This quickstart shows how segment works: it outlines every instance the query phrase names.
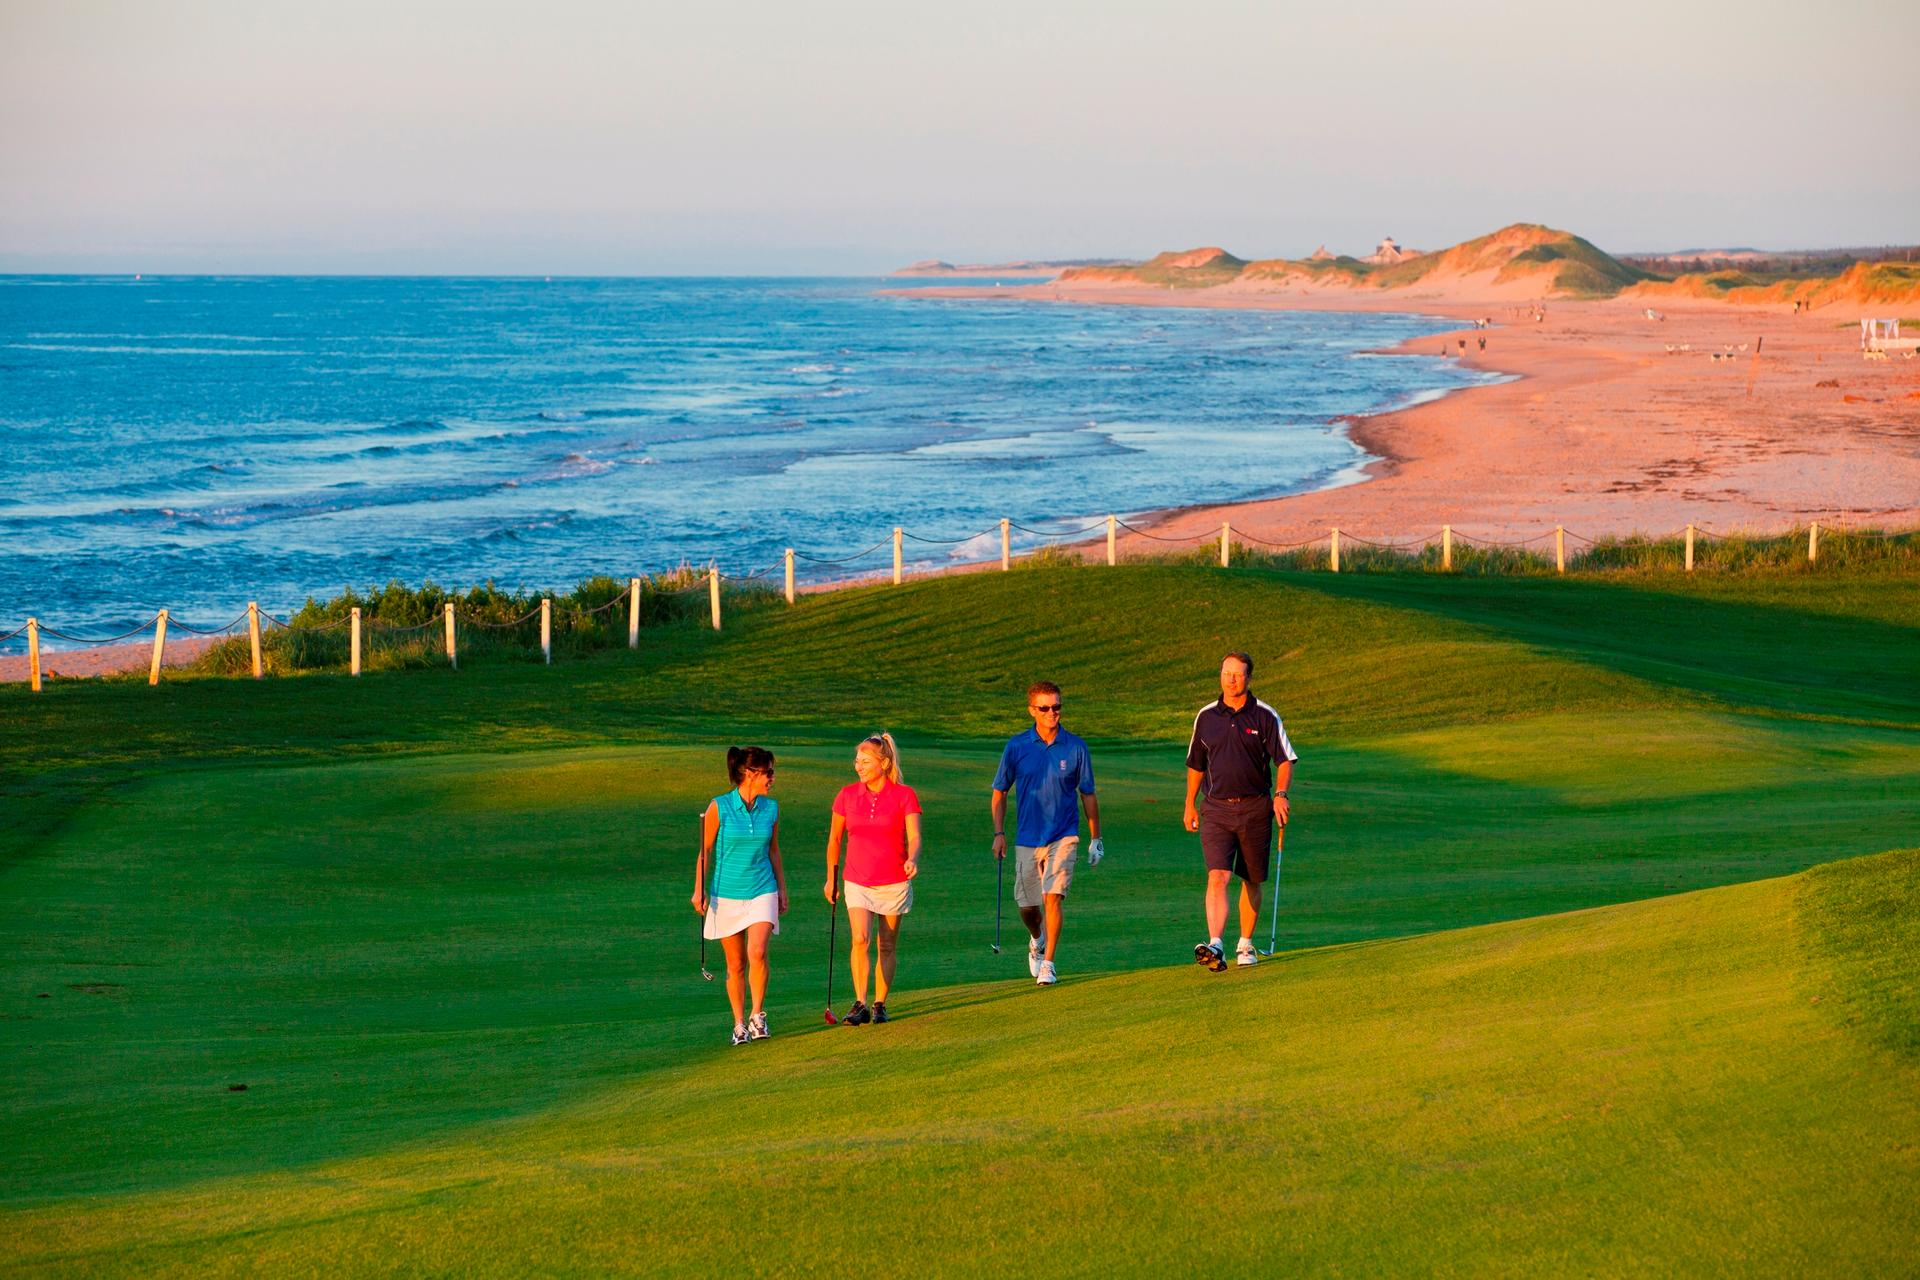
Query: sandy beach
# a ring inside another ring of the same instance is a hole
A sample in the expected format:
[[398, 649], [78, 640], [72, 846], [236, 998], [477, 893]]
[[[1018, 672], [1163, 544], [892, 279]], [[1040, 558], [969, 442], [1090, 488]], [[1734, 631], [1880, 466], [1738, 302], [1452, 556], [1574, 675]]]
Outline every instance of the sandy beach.
[[[918, 289], [911, 296], [1080, 304], [1415, 312], [1457, 320], [1465, 327], [1393, 349], [1393, 354], [1436, 357], [1443, 348], [1471, 366], [1516, 376], [1514, 381], [1460, 391], [1409, 409], [1351, 421], [1351, 438], [1377, 457], [1362, 484], [1236, 505], [1199, 505], [1155, 516], [1154, 531], [1176, 537], [1217, 531], [1223, 519], [1259, 538], [1282, 543], [1324, 535], [1330, 528], [1379, 542], [1435, 535], [1444, 523], [1465, 534], [1500, 539], [1531, 537], [1561, 525], [1576, 535], [1669, 534], [1691, 523], [1718, 532], [1780, 530], [1812, 520], [1847, 526], [1920, 526], [1920, 359], [1865, 362], [1858, 352], [1858, 316], [1837, 306], [1797, 315], [1790, 308], [1656, 302], [1660, 321], [1645, 316], [1646, 300], [1548, 301], [1539, 321], [1517, 297], [1362, 293], [1340, 288], [1273, 295], [1230, 289], [1205, 291], [1041, 285], [991, 289]], [[1151, 541], [1122, 534], [1126, 550], [1150, 551]]]
[[[1246, 503], [1196, 505], [1147, 515], [1143, 526], [1171, 539], [1216, 534], [1223, 519], [1253, 538], [1280, 544], [1321, 537], [1334, 526], [1350, 537], [1390, 543], [1435, 536], [1443, 523], [1465, 536], [1505, 540], [1537, 537], [1560, 525], [1577, 537], [1673, 533], [1689, 523], [1719, 532], [1776, 532], [1812, 520], [1839, 526], [1920, 527], [1920, 359], [1864, 362], [1857, 349], [1857, 317], [1834, 307], [1804, 315], [1787, 308], [1673, 303], [1656, 306], [1665, 319], [1648, 319], [1645, 300], [1550, 301], [1535, 321], [1532, 304], [1509, 297], [1373, 295], [1335, 288], [1276, 295], [1230, 289], [1197, 292], [1105, 287], [1074, 290], [1045, 284], [1007, 288], [917, 288], [903, 296], [1076, 304], [1417, 312], [1456, 320], [1464, 327], [1395, 348], [1388, 354], [1452, 358], [1514, 379], [1462, 391], [1404, 410], [1349, 421], [1351, 437], [1375, 457], [1360, 484]], [[151, 642], [42, 654], [45, 671], [69, 678], [146, 670]], [[190, 665], [212, 640], [186, 636], [168, 640], [166, 666]], [[1122, 532], [1123, 553], [1165, 552], [1166, 543]], [[27, 659], [0, 657], [0, 682], [27, 679]]]

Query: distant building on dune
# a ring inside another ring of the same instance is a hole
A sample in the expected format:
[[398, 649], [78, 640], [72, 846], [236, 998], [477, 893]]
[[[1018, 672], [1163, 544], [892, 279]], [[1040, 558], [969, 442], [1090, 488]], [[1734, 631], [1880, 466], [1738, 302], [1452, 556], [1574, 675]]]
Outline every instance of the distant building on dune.
[[1374, 253], [1362, 259], [1366, 263], [1380, 265], [1390, 265], [1423, 255], [1421, 251], [1400, 248], [1392, 237], [1388, 236], [1380, 241]]

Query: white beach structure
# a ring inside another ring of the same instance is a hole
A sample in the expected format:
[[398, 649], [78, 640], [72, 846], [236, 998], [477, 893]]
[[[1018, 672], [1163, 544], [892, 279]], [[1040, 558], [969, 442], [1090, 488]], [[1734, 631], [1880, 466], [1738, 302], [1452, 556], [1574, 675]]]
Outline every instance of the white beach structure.
[[1861, 351], [1868, 356], [1881, 355], [1896, 351], [1911, 353], [1920, 348], [1920, 338], [1902, 338], [1901, 333], [1901, 321], [1897, 318], [1882, 319], [1862, 318], [1861, 323]]

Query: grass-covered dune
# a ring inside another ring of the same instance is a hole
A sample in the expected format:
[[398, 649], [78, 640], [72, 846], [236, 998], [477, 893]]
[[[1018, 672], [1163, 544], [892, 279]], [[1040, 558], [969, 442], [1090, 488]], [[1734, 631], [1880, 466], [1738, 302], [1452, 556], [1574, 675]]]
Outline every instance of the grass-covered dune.
[[[1505, 579], [1122, 566], [980, 574], [753, 605], [716, 635], [682, 618], [647, 627], [643, 646], [546, 667], [507, 659], [362, 676], [74, 683], [0, 690], [0, 1090], [9, 1139], [0, 1164], [0, 1260], [31, 1273], [787, 1271], [1016, 1271], [1044, 1252], [1069, 1273], [1220, 1267], [1333, 1271], [1898, 1271], [1915, 1247], [1920, 1083], [1915, 854], [1841, 861], [1913, 844], [1920, 817], [1920, 582], [1909, 573]], [[1196, 970], [1198, 851], [1178, 826], [1185, 730], [1227, 646], [1248, 646], [1303, 755], [1282, 876], [1281, 956], [1250, 972]], [[1043, 674], [1065, 685], [1069, 725], [1093, 740], [1111, 859], [1077, 878], [1057, 990], [1034, 990], [1015, 945], [996, 958], [985, 791], [1001, 738], [1023, 725], [1023, 686]], [[889, 1027], [829, 1030], [821, 1021], [827, 916], [818, 881], [825, 811], [860, 735], [892, 728], [927, 807], [928, 848]], [[778, 751], [792, 907], [774, 951], [773, 1041], [732, 1050], [721, 991], [701, 981], [690, 891], [693, 813], [722, 787], [721, 748], [745, 739]]]

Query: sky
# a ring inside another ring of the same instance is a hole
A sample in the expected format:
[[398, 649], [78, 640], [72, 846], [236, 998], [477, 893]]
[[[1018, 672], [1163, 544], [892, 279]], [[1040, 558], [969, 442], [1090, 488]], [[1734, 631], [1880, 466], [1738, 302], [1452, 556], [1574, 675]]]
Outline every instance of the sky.
[[1547, 222], [1621, 253], [1712, 247], [1806, 248], [1920, 242], [1920, 7], [1907, 0], [1568, 3], [1455, 0], [1375, 4], [994, 2], [577, 3], [0, 0], [0, 271], [487, 274], [876, 274], [917, 259], [1127, 257], [1214, 243], [1248, 258], [1367, 251], [1385, 234], [1418, 248], [1438, 248], [1515, 221]]

